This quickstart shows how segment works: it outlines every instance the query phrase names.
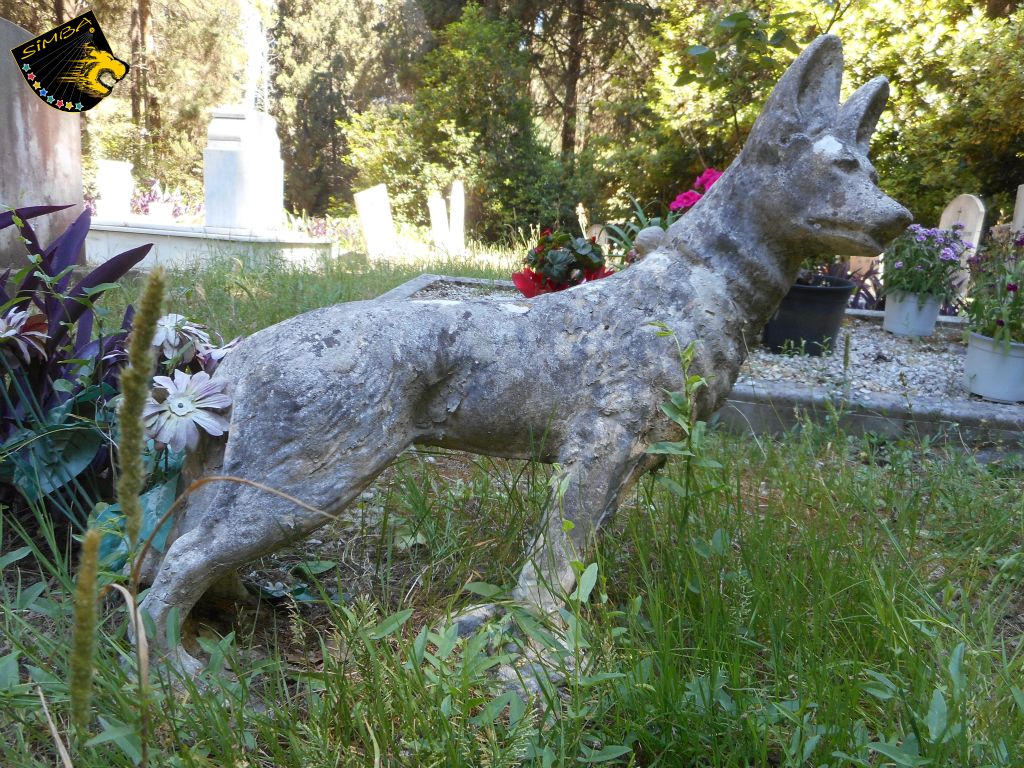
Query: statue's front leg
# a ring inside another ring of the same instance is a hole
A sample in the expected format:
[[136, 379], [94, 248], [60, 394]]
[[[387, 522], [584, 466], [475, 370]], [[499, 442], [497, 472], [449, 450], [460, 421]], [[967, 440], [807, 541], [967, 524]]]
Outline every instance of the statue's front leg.
[[650, 468], [650, 458], [636, 442], [625, 435], [616, 434], [613, 439], [593, 443], [567, 457], [554, 481], [538, 535], [521, 572], [513, 596], [517, 602], [542, 614], [551, 614], [563, 606], [566, 597], [574, 587], [577, 578], [572, 562], [584, 562], [591, 552], [600, 529], [616, 510], [622, 499], [641, 474]]

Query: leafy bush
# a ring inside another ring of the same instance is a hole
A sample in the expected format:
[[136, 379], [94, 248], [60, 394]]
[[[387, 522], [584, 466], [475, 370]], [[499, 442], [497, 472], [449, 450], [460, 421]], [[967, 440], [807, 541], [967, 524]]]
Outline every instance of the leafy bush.
[[63, 512], [84, 520], [91, 503], [82, 482], [93, 488], [110, 483], [110, 434], [113, 416], [109, 401], [116, 393], [116, 378], [123, 362], [125, 338], [133, 315], [130, 306], [116, 331], [110, 333], [97, 322], [96, 301], [148, 253], [148, 244], [117, 255], [75, 282], [74, 269], [89, 229], [91, 214], [86, 210], [44, 250], [27, 220], [67, 206], [39, 206], [0, 213], [0, 229], [15, 225], [27, 246], [29, 263], [13, 277], [7, 271], [0, 283], [15, 282], [14, 289], [0, 287], [0, 350], [0, 385], [4, 394], [0, 407], [0, 482], [6, 486], [4, 495], [10, 503], [13, 490], [31, 504], [58, 499]]

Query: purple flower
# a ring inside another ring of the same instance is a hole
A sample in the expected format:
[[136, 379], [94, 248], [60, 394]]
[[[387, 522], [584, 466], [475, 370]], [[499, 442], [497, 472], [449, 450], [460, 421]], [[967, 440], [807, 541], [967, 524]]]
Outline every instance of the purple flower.
[[946, 247], [942, 249], [939, 255], [939, 259], [947, 261], [954, 261], [958, 259], [956, 254], [952, 248]]
[[1019, 236], [1014, 240], [1014, 247], [1024, 247], [1024, 232], [1021, 232]]
[[898, 261], [892, 266], [896, 269], [902, 268], [903, 267], [903, 263], [902, 261]]
[[925, 234], [918, 234], [914, 239], [918, 242], [924, 242], [927, 238]]
[[1007, 291], [1013, 293], [1017, 292], [1019, 287], [1017, 283], [1009, 283], [1005, 286]]
[[228, 382], [223, 379], [212, 381], [207, 373], [203, 371], [190, 375], [180, 370], [174, 370], [174, 379], [164, 376], [154, 376], [154, 393], [143, 408], [143, 417], [146, 433], [157, 442], [169, 446], [172, 450], [181, 451], [186, 448], [195, 449], [199, 440], [199, 428], [213, 436], [223, 435], [228, 429], [229, 421], [224, 415], [213, 413], [212, 410], [225, 408], [231, 405], [231, 398], [222, 391]]
[[999, 327], [1003, 327], [1005, 326], [1005, 322], [1001, 319], [997, 319], [995, 324]]

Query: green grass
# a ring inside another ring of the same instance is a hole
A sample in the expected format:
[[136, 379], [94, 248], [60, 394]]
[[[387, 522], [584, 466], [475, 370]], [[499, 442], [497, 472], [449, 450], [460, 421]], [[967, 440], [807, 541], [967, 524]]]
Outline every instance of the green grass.
[[[704, 450], [723, 469], [701, 469], [685, 497], [650, 479], [641, 483], [585, 564], [597, 566], [589, 601], [568, 600], [564, 636], [519, 614], [458, 643], [443, 629], [447, 615], [498, 585], [511, 586], [547, 492], [550, 468], [450, 454], [406, 454], [352, 510], [353, 528], [318, 532], [321, 545], [301, 545], [255, 565], [257, 583], [282, 581], [290, 598], [222, 621], [200, 616], [199, 642], [211, 660], [200, 684], [153, 679], [150, 766], [480, 766], [604, 764], [646, 766], [1011, 766], [1024, 750], [1024, 554], [1024, 477], [1018, 464], [979, 465], [969, 456], [918, 442], [851, 438], [828, 427], [807, 426], [779, 440], [711, 433]], [[70, 733], [68, 699], [72, 544], [44, 524], [35, 540], [8, 524], [0, 534], [0, 765], [9, 768], [57, 765], [57, 751], [37, 694], [40, 690], [77, 768], [135, 765], [140, 751], [138, 695], [124, 664], [130, 657], [123, 604], [107, 598], [98, 655], [94, 715], [87, 733]], [[209, 325], [230, 339], [312, 307], [374, 296], [424, 271], [504, 277], [469, 264], [372, 265], [349, 255], [313, 273], [278, 265], [256, 271], [231, 262], [171, 274], [168, 309]], [[544, 686], [530, 707], [505, 691], [493, 673], [525, 635], [549, 650], [566, 683]], [[114, 313], [138, 292], [131, 285], [104, 300]], [[670, 464], [666, 476], [685, 484], [684, 467]]]
[[[167, 311], [181, 314], [222, 334], [226, 340], [250, 333], [308, 310], [343, 302], [371, 299], [423, 273], [429, 273], [508, 280], [521, 257], [509, 251], [491, 252], [487, 261], [475, 259], [472, 253], [463, 258], [425, 257], [410, 262], [370, 261], [358, 253], [348, 253], [323, 262], [315, 271], [279, 260], [255, 266], [233, 258], [218, 258], [200, 268], [188, 267], [170, 268], [168, 276]], [[125, 306], [137, 299], [143, 277], [137, 276], [128, 279], [107, 294], [101, 303], [109, 322], [119, 323]]]
[[[725, 469], [703, 470], [687, 499], [645, 481], [604, 539], [596, 558], [599, 576], [588, 604], [569, 603], [577, 644], [586, 647], [586, 669], [574, 669], [570, 653], [565, 688], [545, 690], [546, 716], [505, 695], [488, 670], [510, 627], [493, 629], [463, 643], [432, 633], [467, 580], [509, 584], [547, 486], [544, 469], [444, 457], [433, 463], [409, 456], [366, 504], [384, 507], [385, 521], [318, 550], [316, 557], [336, 563], [309, 589], [323, 596], [353, 592], [348, 603], [288, 604], [237, 620], [234, 635], [202, 640], [213, 656], [204, 692], [157, 685], [153, 764], [193, 766], [428, 765], [575, 765], [609, 755], [609, 765], [1013, 765], [1024, 747], [1021, 639], [1024, 515], [1020, 472], [914, 444], [856, 440], [810, 425], [778, 442], [713, 434], [707, 450]], [[38, 685], [59, 724], [67, 715], [68, 582], [64, 564], [55, 562], [43, 583], [34, 578], [28, 555], [7, 567], [0, 619], [5, 640], [0, 660], [0, 765], [54, 765], [53, 741], [40, 717]], [[92, 745], [80, 738], [75, 766], [131, 766], [137, 703], [120, 663], [126, 653], [123, 610], [110, 604], [101, 645]], [[524, 620], [527, 630], [550, 645], [547, 634]], [[300, 549], [282, 561], [309, 559]], [[237, 677], [218, 673], [223, 662]]]

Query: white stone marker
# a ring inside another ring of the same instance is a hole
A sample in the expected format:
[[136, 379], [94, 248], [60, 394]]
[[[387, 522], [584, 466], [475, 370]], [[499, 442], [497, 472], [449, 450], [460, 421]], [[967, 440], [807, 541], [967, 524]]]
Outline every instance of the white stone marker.
[[[81, 114], [64, 112], [50, 107], [35, 94], [20, 72], [10, 50], [33, 38], [34, 34], [0, 17], [0, 140], [0, 205], [16, 207], [46, 205], [73, 205], [69, 209], [33, 219], [31, 224], [44, 247], [54, 240], [82, 211]], [[0, 266], [20, 268], [26, 264], [26, 250], [15, 227], [0, 231]]]
[[967, 263], [968, 258], [974, 254], [982, 236], [985, 213], [985, 208], [982, 202], [978, 197], [968, 194], [962, 194], [955, 197], [944, 210], [940, 218], [939, 229], [951, 229], [954, 224], [962, 224], [961, 238], [970, 243], [973, 247], [965, 250], [961, 257], [961, 268], [955, 281], [958, 285], [961, 293], [966, 292], [969, 281], [969, 271]]
[[380, 184], [354, 194], [354, 198], [368, 257], [373, 258], [389, 257], [398, 253], [397, 238], [386, 184]]
[[1024, 183], [1018, 187], [1011, 227], [1012, 231], [1016, 232], [1020, 232], [1024, 231]]
[[452, 184], [450, 196], [450, 216], [448, 250], [451, 255], [462, 256], [465, 252], [465, 232], [464, 228], [465, 216], [465, 196], [464, 185], [461, 180], [455, 180]]
[[215, 108], [208, 130], [208, 141], [204, 153], [204, 181], [206, 226], [264, 232], [279, 230], [283, 222], [283, 166], [275, 120], [269, 115], [241, 105]]
[[131, 216], [131, 201], [134, 189], [134, 181], [132, 175], [133, 164], [129, 162], [105, 159], [97, 159], [96, 185], [97, 191], [96, 211], [97, 219], [126, 222]]
[[441, 250], [447, 250], [450, 242], [449, 222], [446, 202], [440, 192], [432, 191], [428, 197], [428, 206], [431, 228], [431, 239], [433, 246]]
[[[961, 237], [976, 247], [981, 239], [985, 214], [985, 208], [982, 202], [978, 197], [968, 194], [962, 194], [954, 198], [944, 210], [940, 218], [939, 229], [951, 229], [954, 224], [962, 224]], [[966, 258], [974, 253], [972, 249], [964, 254], [962, 261], [966, 264]]]

